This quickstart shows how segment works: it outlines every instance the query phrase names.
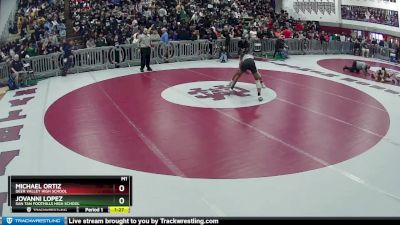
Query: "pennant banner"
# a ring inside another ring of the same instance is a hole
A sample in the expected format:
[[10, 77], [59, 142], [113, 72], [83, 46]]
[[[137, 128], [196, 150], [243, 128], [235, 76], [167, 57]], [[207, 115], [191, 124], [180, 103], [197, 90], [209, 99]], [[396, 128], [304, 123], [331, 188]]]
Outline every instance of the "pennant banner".
[[327, 14], [331, 15], [336, 13], [336, 9], [335, 0], [297, 0], [293, 2], [293, 8], [296, 13], [311, 14], [321, 14], [323, 15]]

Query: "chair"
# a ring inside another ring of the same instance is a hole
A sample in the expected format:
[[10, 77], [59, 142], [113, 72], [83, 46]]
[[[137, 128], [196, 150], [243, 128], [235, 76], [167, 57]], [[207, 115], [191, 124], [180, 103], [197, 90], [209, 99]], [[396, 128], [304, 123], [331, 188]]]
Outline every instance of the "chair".
[[254, 47], [253, 49], [254, 55], [261, 55], [262, 50], [262, 46], [261, 42], [256, 42], [254, 43]]
[[23, 70], [25, 74], [24, 84], [28, 86], [31, 85], [35, 85], [37, 83], [37, 79], [34, 72], [33, 68], [31, 66], [30, 62], [23, 62]]

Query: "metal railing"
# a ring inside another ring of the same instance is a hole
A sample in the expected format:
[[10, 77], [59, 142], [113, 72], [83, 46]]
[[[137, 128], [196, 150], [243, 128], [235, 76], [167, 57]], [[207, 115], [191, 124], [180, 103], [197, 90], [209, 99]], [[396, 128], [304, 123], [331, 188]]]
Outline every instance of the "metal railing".
[[[101, 47], [89, 49], [83, 49], [74, 51], [73, 67], [69, 71], [75, 73], [123, 67], [135, 66], [140, 64], [140, 50], [136, 44], [132, 44], [113, 47]], [[218, 40], [211, 42], [207, 40], [201, 40], [197, 41], [188, 41], [170, 42], [169, 44], [155, 43], [151, 55], [151, 62], [153, 63], [176, 62], [194, 60], [214, 59], [219, 57], [219, 47], [224, 45], [225, 40]], [[353, 44], [349, 42], [330, 41], [325, 47], [317, 40], [297, 39], [287, 39], [285, 41], [289, 48], [289, 54], [293, 55], [306, 54], [353, 54]], [[38, 56], [27, 59], [22, 59], [25, 63], [29, 62], [37, 77], [41, 78], [60, 75], [63, 64], [63, 53], [54, 53], [48, 55]], [[249, 51], [253, 53], [254, 43], [261, 43], [261, 51], [257, 53], [264, 55], [275, 51], [275, 39], [267, 39], [265, 40], [254, 40], [250, 41], [250, 47]], [[0, 63], [0, 83], [5, 83], [9, 76], [10, 72], [9, 63]], [[229, 53], [231, 57], [237, 57], [239, 49], [238, 45], [239, 39], [232, 39], [229, 48]], [[378, 47], [376, 57], [385, 60], [389, 60], [392, 50]]]

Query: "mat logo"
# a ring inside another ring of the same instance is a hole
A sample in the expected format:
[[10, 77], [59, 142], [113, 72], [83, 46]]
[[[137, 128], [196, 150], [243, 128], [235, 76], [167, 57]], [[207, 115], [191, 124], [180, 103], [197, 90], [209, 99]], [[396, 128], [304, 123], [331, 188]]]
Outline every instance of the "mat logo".
[[162, 98], [169, 102], [179, 105], [201, 108], [236, 108], [256, 106], [264, 104], [276, 98], [276, 93], [271, 89], [263, 89], [261, 93], [264, 101], [260, 102], [258, 100], [258, 96], [256, 86], [254, 83], [248, 83], [238, 82], [231, 94], [230, 89], [228, 85], [229, 81], [198, 81], [200, 82], [195, 82], [179, 84], [165, 89], [161, 94]]
[[230, 92], [230, 88], [226, 86], [222, 85], [218, 85], [210, 88], [209, 89], [195, 88], [190, 89], [191, 91], [187, 93], [197, 98], [202, 99], [206, 98], [210, 98], [215, 101], [225, 100], [226, 96], [235, 95], [240, 97], [244, 97], [251, 96], [250, 91], [246, 89], [238, 87], [237, 86], [231, 94]]
[[[13, 96], [11, 96], [11, 92], [3, 97], [2, 101], [6, 101], [8, 97], [10, 106], [9, 108], [1, 107], [0, 124], [0, 176], [2, 180], [6, 180], [5, 174], [6, 168], [11, 161], [17, 156], [19, 155], [19, 149], [9, 149], [9, 147], [4, 147], [9, 145], [9, 143], [19, 141], [21, 137], [20, 133], [25, 123], [24, 119], [28, 116], [23, 113], [24, 109], [28, 104], [31, 100], [35, 98], [37, 87], [32, 87], [27, 89], [15, 91]], [[2, 192], [0, 195], [0, 216], [2, 216], [3, 210], [3, 205], [6, 201], [6, 193]], [[2, 221], [4, 225], [9, 222], [3, 219]], [[9, 113], [5, 117], [1, 117], [7, 112]]]

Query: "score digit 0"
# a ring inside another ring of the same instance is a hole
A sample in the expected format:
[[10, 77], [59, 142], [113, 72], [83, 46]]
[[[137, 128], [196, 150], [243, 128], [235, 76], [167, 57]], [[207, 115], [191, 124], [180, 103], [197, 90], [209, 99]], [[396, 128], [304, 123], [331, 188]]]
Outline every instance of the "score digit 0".
[[122, 197], [120, 197], [119, 200], [119, 204], [122, 205], [125, 203], [125, 199]]
[[118, 189], [119, 189], [120, 192], [124, 192], [125, 190], [125, 186], [124, 185], [120, 185]]

